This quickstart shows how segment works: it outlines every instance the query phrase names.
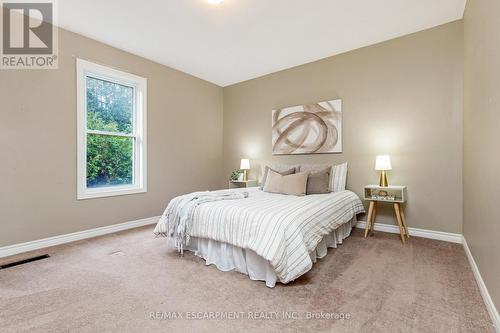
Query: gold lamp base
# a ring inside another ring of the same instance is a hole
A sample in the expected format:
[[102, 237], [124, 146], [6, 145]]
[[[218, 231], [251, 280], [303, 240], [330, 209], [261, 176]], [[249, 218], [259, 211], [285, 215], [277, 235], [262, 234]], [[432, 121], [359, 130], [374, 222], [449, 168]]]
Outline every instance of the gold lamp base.
[[386, 171], [381, 171], [379, 182], [379, 186], [384, 187], [388, 187], [388, 182], [387, 178]]
[[248, 170], [243, 170], [243, 181], [246, 182], [248, 181]]

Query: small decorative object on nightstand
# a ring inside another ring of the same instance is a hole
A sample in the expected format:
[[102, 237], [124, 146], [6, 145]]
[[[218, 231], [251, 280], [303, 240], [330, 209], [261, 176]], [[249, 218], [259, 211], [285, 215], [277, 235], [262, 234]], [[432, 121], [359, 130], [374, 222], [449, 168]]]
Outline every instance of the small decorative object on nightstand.
[[406, 237], [410, 238], [406, 222], [404, 211], [402, 206], [406, 201], [406, 186], [387, 186], [369, 185], [364, 187], [364, 200], [369, 201], [369, 208], [365, 231], [365, 238], [368, 236], [369, 232], [373, 231], [377, 212], [377, 204], [380, 202], [384, 202], [393, 204], [394, 209], [400, 231], [400, 235], [403, 245], [406, 241]]
[[240, 188], [258, 187], [258, 181], [256, 180], [249, 180], [245, 181], [230, 181], [229, 184], [229, 189]]

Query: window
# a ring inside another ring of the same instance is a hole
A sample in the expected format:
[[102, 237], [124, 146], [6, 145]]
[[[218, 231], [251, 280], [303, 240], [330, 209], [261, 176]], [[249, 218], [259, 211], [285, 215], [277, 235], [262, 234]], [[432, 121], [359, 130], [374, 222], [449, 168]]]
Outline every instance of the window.
[[77, 93], [78, 125], [78, 184], [77, 195], [78, 199], [84, 199], [138, 193], [146, 192], [146, 99], [147, 79], [79, 59], [77, 59]]

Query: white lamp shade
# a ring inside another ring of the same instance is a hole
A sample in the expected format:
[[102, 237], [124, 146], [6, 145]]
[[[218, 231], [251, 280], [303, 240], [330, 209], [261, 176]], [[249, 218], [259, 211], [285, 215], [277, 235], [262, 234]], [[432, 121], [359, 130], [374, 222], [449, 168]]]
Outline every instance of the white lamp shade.
[[376, 163], [375, 170], [383, 171], [386, 170], [392, 170], [392, 167], [390, 157], [389, 155], [377, 155], [376, 158]]
[[250, 164], [249, 159], [241, 159], [240, 169], [243, 170], [250, 170]]

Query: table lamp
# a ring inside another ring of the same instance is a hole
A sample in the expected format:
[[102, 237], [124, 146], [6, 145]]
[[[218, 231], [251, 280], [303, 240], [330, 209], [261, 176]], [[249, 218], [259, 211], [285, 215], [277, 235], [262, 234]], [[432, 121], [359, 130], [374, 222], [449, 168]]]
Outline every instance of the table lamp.
[[248, 170], [250, 170], [250, 164], [249, 159], [241, 159], [240, 169], [243, 170], [243, 181], [248, 181]]
[[376, 158], [376, 163], [375, 170], [380, 171], [381, 171], [379, 183], [379, 186], [386, 187], [388, 186], [388, 182], [386, 172], [388, 170], [392, 170], [391, 162], [390, 157], [389, 155], [377, 155]]

